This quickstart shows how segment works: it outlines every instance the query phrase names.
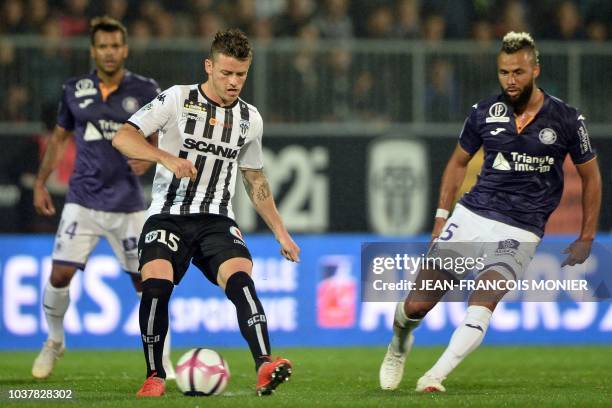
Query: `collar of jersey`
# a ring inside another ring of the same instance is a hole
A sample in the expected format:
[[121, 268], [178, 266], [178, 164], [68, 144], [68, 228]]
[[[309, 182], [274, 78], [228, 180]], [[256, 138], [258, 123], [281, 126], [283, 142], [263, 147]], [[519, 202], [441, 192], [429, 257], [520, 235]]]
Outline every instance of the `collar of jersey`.
[[223, 106], [220, 105], [216, 102], [211, 99], [202, 91], [203, 83], [201, 83], [197, 85], [198, 93], [209, 103], [215, 106], [225, 109], [231, 109], [236, 106], [240, 98], [236, 98], [236, 99], [231, 105]]
[[[124, 75], [119, 84], [117, 90], [121, 87], [123, 83], [128, 81], [131, 78], [132, 74], [130, 71], [124, 68]], [[99, 84], [101, 81], [97, 74], [97, 69], [94, 68], [90, 73], [91, 78], [96, 86], [97, 87], [99, 87]]]

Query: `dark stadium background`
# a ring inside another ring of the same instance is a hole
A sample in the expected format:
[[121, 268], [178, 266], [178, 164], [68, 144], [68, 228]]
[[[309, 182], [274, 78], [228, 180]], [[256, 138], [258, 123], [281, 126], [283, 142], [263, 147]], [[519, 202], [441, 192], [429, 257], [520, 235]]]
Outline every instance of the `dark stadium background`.
[[[2, 306], [0, 348], [7, 365], [0, 369], [0, 389], [33, 387], [28, 375], [34, 353], [14, 351], [37, 348], [44, 339], [44, 317], [37, 305], [59, 217], [37, 217], [32, 206], [32, 185], [47, 138], [53, 126], [63, 81], [91, 70], [87, 32], [89, 18], [105, 13], [122, 21], [128, 27], [130, 50], [127, 69], [156, 79], [162, 87], [204, 81], [201, 63], [218, 28], [241, 27], [255, 43], [255, 56], [243, 97], [258, 107], [263, 116], [266, 171], [286, 225], [311, 252], [304, 252], [295, 289], [268, 289], [269, 300], [292, 299], [301, 307], [295, 332], [271, 332], [283, 346], [342, 346], [324, 351], [333, 367], [330, 378], [295, 387], [279, 404], [339, 403], [363, 405], [396, 404], [402, 401], [375, 393], [377, 370], [390, 330], [383, 317], [371, 333], [364, 329], [359, 301], [348, 313], [356, 322], [351, 328], [327, 328], [318, 321], [317, 289], [326, 278], [337, 276], [348, 264], [352, 279], [359, 280], [359, 245], [362, 240], [427, 240], [437, 202], [439, 180], [467, 113], [476, 101], [498, 91], [494, 61], [502, 35], [511, 30], [532, 32], [541, 53], [542, 74], [538, 82], [546, 91], [579, 108], [586, 117], [590, 135], [599, 157], [604, 189], [599, 235], [605, 249], [610, 247], [612, 184], [612, 80], [612, 2], [607, 0], [159, 0], [1, 0], [0, 7], [0, 255]], [[527, 320], [529, 309], [539, 312], [534, 328], [521, 320], [516, 332], [492, 331], [487, 345], [459, 368], [453, 388], [459, 393], [445, 401], [415, 399], [415, 403], [569, 404], [604, 405], [610, 400], [609, 366], [612, 312], [609, 300], [596, 304], [592, 323], [578, 330], [543, 307], [512, 306]], [[140, 382], [141, 355], [133, 352], [102, 353], [97, 357], [82, 350], [62, 360], [53, 387], [66, 387], [64, 380], [72, 381], [85, 402], [129, 397]], [[254, 214], [238, 180], [235, 212], [246, 237], [259, 252], [266, 277], [282, 270], [264, 225]], [[550, 220], [546, 233], [570, 243], [580, 228], [580, 179], [570, 163], [566, 163], [566, 185], [562, 204]], [[422, 328], [416, 340], [419, 347], [402, 395], [411, 398], [412, 384], [442, 350], [429, 345], [445, 345], [453, 328], [453, 306], [446, 307], [443, 329]], [[108, 335], [68, 334], [68, 344], [80, 348], [139, 348], [137, 335], [126, 335], [120, 325]], [[175, 361], [184, 347], [242, 345], [238, 332], [209, 333], [201, 326], [197, 334], [177, 331]], [[60, 213], [75, 155], [73, 146], [48, 184]], [[136, 302], [126, 277], [119, 275], [101, 275], [124, 303], [121, 325]], [[95, 358], [108, 359], [110, 368], [130, 379], [107, 386], [80, 363], [105, 364]], [[304, 379], [330, 368], [314, 358], [312, 348], [287, 349], [304, 365]], [[33, 317], [36, 329], [19, 335], [6, 319], [15, 311]], [[176, 290], [193, 298], [221, 297], [192, 273], [196, 286]], [[227, 393], [242, 400], [250, 386], [247, 374], [238, 374]], [[100, 311], [82, 279], [74, 284], [84, 290], [78, 313]], [[247, 353], [229, 349], [230, 365], [239, 372], [247, 372]], [[482, 162], [478, 155], [470, 166], [462, 192], [470, 188]], [[501, 371], [516, 380], [505, 389], [494, 380]], [[599, 271], [607, 271], [610, 253], [599, 260]], [[8, 276], [21, 273], [17, 292]], [[566, 312], [577, 305], [551, 304]], [[538, 345], [508, 348], [515, 341]], [[154, 172], [142, 178], [147, 191]], [[95, 256], [111, 255], [104, 244]], [[345, 382], [344, 364], [354, 381]], [[493, 399], [487, 390], [504, 390]], [[366, 344], [370, 349], [343, 348]], [[534, 368], [526, 373], [522, 361]]]

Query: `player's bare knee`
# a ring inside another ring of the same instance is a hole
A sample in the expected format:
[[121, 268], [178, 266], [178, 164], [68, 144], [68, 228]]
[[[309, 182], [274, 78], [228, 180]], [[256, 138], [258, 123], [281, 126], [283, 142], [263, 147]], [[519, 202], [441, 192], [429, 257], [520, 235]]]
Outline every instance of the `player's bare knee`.
[[146, 263], [141, 270], [141, 276], [142, 281], [149, 279], [164, 279], [168, 280], [173, 281], [173, 271], [172, 264], [168, 261], [164, 259], [156, 259]]
[[406, 301], [404, 304], [404, 310], [407, 317], [411, 319], [420, 319], [424, 318], [429, 311], [435, 306], [435, 303], [427, 302], [422, 302]]
[[251, 276], [252, 270], [252, 261], [247, 258], [232, 258], [222, 263], [219, 267], [217, 278], [217, 282], [222, 289], [225, 289], [226, 284], [230, 277], [234, 274], [238, 272], [244, 272]]
[[76, 267], [63, 265], [53, 264], [52, 271], [50, 277], [50, 282], [53, 287], [57, 288], [61, 288], [65, 287], [69, 285], [77, 269]]

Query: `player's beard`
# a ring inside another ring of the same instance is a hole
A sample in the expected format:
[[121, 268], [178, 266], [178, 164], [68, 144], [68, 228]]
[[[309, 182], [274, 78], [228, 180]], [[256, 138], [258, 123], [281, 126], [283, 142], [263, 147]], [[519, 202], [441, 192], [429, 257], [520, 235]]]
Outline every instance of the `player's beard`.
[[502, 88], [502, 92], [504, 96], [505, 101], [514, 108], [515, 111], [523, 111], [530, 99], [533, 92], [534, 86], [533, 80], [532, 82], [525, 86], [522, 92], [515, 98], [510, 97], [506, 92], [506, 90]]

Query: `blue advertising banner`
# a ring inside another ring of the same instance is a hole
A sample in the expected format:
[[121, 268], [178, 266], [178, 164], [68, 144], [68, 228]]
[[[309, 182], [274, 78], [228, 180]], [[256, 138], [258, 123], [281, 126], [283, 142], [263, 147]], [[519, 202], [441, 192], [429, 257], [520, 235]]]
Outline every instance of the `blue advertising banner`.
[[[362, 243], [390, 240], [372, 235], [320, 235], [298, 236], [296, 240], [302, 249], [302, 263], [294, 264], [281, 259], [276, 241], [269, 235], [252, 235], [246, 238], [254, 259], [254, 276], [259, 295], [266, 311], [272, 344], [277, 347], [296, 346], [332, 346], [385, 345], [390, 338], [394, 307], [392, 302], [361, 302], [360, 260]], [[102, 241], [88, 262], [85, 272], [76, 274], [70, 289], [71, 303], [65, 318], [67, 345], [72, 348], [139, 348], [138, 301], [129, 279], [116, 261], [108, 244]], [[40, 301], [51, 267], [52, 236], [4, 236], [0, 237], [0, 350], [37, 349], [46, 338], [46, 324]], [[565, 298], [548, 302], [509, 302], [498, 305], [485, 340], [489, 344], [553, 344], [612, 343], [612, 301], [574, 302]], [[234, 307], [219, 288], [210, 284], [193, 265], [179, 286], [175, 288], [170, 305], [170, 321], [174, 347], [235, 347], [244, 345], [235, 317]], [[416, 333], [417, 345], [446, 344], [454, 328], [463, 318], [466, 305], [460, 302], [444, 302], [431, 311]], [[530, 267], [558, 271], [551, 279], [571, 278], [573, 268], [559, 268], [564, 255], [556, 251], [548, 253], [545, 246], [543, 251], [538, 251]], [[609, 259], [595, 251], [584, 267], [597, 273], [609, 273]], [[427, 237], [403, 238], [402, 242], [423, 242]], [[612, 243], [612, 237], [601, 237], [597, 242]]]

